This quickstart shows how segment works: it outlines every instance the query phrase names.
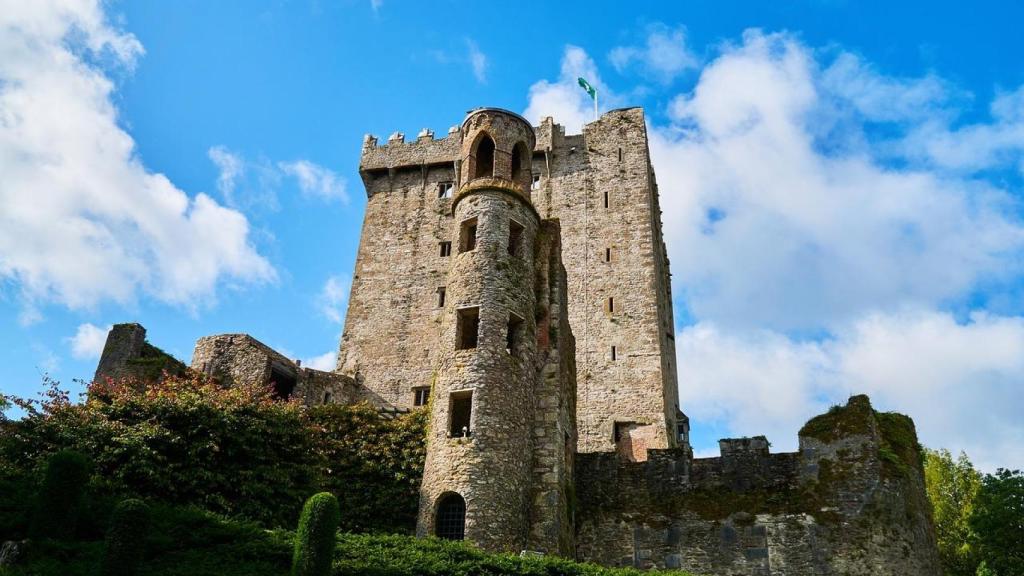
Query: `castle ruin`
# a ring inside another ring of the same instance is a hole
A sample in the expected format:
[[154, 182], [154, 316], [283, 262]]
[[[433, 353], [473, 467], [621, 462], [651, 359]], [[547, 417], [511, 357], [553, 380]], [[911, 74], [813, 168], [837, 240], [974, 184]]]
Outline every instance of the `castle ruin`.
[[[383, 410], [429, 409], [430, 417], [417, 534], [469, 540], [488, 550], [553, 554], [609, 565], [685, 569], [704, 574], [780, 575], [873, 574], [932, 575], [940, 572], [912, 422], [904, 416], [876, 413], [862, 396], [805, 425], [797, 453], [771, 454], [763, 437], [721, 440], [721, 457], [695, 459], [689, 445], [689, 422], [679, 407], [669, 267], [643, 112], [639, 107], [610, 111], [571, 136], [548, 117], [536, 128], [514, 112], [479, 107], [439, 140], [427, 129], [409, 143], [397, 132], [384, 144], [366, 136], [359, 167], [368, 198], [337, 367], [332, 373], [305, 368], [243, 333], [206, 337], [198, 340], [190, 367], [225, 383], [252, 381], [270, 384], [281, 398], [298, 397], [308, 404], [368, 402]], [[123, 375], [134, 354], [118, 343], [140, 340], [132, 324], [113, 329], [96, 376]]]

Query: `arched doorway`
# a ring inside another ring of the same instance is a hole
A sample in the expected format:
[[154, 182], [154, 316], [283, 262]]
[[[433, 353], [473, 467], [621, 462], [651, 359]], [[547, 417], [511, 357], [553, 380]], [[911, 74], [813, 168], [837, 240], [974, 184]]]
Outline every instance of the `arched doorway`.
[[458, 493], [445, 493], [439, 500], [437, 508], [435, 524], [435, 535], [440, 538], [455, 540], [463, 540], [465, 536], [465, 521], [466, 507], [465, 500]]

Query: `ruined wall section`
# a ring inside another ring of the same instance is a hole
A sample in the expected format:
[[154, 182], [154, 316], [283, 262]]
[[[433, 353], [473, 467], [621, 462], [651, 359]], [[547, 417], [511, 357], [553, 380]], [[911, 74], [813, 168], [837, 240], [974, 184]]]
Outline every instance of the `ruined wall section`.
[[171, 375], [185, 374], [187, 367], [182, 362], [149, 343], [146, 338], [146, 330], [141, 324], [133, 323], [114, 324], [108, 333], [94, 377], [97, 382], [105, 378], [117, 379], [132, 378], [146, 382], [159, 381], [165, 373]]
[[333, 403], [348, 404], [367, 402], [379, 408], [387, 406], [376, 394], [358, 384], [349, 376], [302, 367], [297, 363], [247, 334], [225, 334], [199, 338], [193, 354], [191, 369], [213, 378], [226, 387], [244, 383], [270, 386], [276, 377], [294, 383], [294, 387], [288, 391], [287, 398], [299, 398], [305, 405], [316, 405]]
[[452, 242], [451, 197], [439, 197], [441, 182], [456, 182], [456, 165], [461, 136], [457, 130], [444, 139], [434, 141], [432, 133], [424, 132], [416, 142], [405, 143], [398, 135], [380, 147], [371, 136], [364, 143], [360, 169], [368, 197], [344, 329], [339, 350], [338, 371], [373, 389], [386, 402], [401, 408], [413, 407], [415, 388], [432, 386], [438, 361], [438, 340], [443, 309], [440, 305], [439, 289], [444, 288], [451, 256], [441, 256], [441, 242]]
[[579, 454], [577, 465], [577, 490], [580, 502], [577, 542], [579, 559], [607, 565], [646, 568], [680, 568], [703, 574], [760, 575], [890, 575], [931, 576], [941, 573], [912, 422], [900, 415], [874, 413], [865, 397], [853, 397], [848, 405], [813, 421], [801, 433], [799, 453], [770, 454], [764, 437], [721, 441], [722, 457], [690, 460], [685, 449], [651, 451], [649, 461], [635, 464], [609, 454]]
[[642, 109], [615, 110], [586, 125], [582, 135], [566, 136], [561, 127], [547, 120], [537, 129], [538, 143], [533, 166], [541, 177], [533, 199], [542, 216], [561, 220], [564, 256], [569, 282], [569, 316], [577, 339], [579, 451], [584, 452], [616, 450], [615, 424], [620, 422], [626, 454], [641, 460], [648, 448], [675, 447], [678, 406], [671, 297], [668, 286], [668, 264], [661, 232], [657, 192], [649, 159], [646, 130]]

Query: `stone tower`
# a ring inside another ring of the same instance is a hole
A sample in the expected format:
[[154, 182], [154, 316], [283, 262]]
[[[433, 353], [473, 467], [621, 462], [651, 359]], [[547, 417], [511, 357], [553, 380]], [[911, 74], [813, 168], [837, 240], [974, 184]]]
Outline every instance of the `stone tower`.
[[[471, 112], [461, 126], [462, 137], [452, 209], [452, 249], [446, 284], [437, 292], [444, 305], [437, 347], [440, 355], [430, 401], [431, 421], [420, 501], [419, 534], [472, 540], [486, 549], [518, 551], [529, 548], [551, 553], [571, 553], [571, 521], [541, 508], [565, 509], [564, 487], [572, 480], [568, 473], [574, 448], [571, 418], [560, 424], [560, 414], [572, 408], [571, 393], [547, 395], [538, 403], [537, 388], [544, 384], [548, 335], [538, 340], [538, 319], [548, 329], [547, 303], [538, 307], [538, 280], [545, 279], [551, 243], [542, 241], [541, 220], [530, 200], [533, 129], [522, 117], [503, 110], [487, 108]], [[548, 430], [535, 437], [534, 430], [553, 404]], [[550, 471], [550, 486], [535, 470], [538, 465]]]

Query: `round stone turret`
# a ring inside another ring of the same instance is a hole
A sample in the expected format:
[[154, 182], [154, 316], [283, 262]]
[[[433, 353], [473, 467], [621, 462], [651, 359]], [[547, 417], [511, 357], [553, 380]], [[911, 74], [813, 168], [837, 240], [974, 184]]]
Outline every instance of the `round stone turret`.
[[540, 221], [529, 199], [533, 129], [518, 115], [497, 109], [480, 109], [471, 113], [463, 125], [463, 148], [460, 189], [454, 200], [453, 252], [445, 290], [445, 308], [440, 329], [440, 361], [431, 393], [431, 421], [421, 493], [418, 534], [460, 539], [464, 538], [492, 551], [520, 551], [527, 545], [532, 469], [532, 429], [535, 401], [536, 308], [534, 250]]

